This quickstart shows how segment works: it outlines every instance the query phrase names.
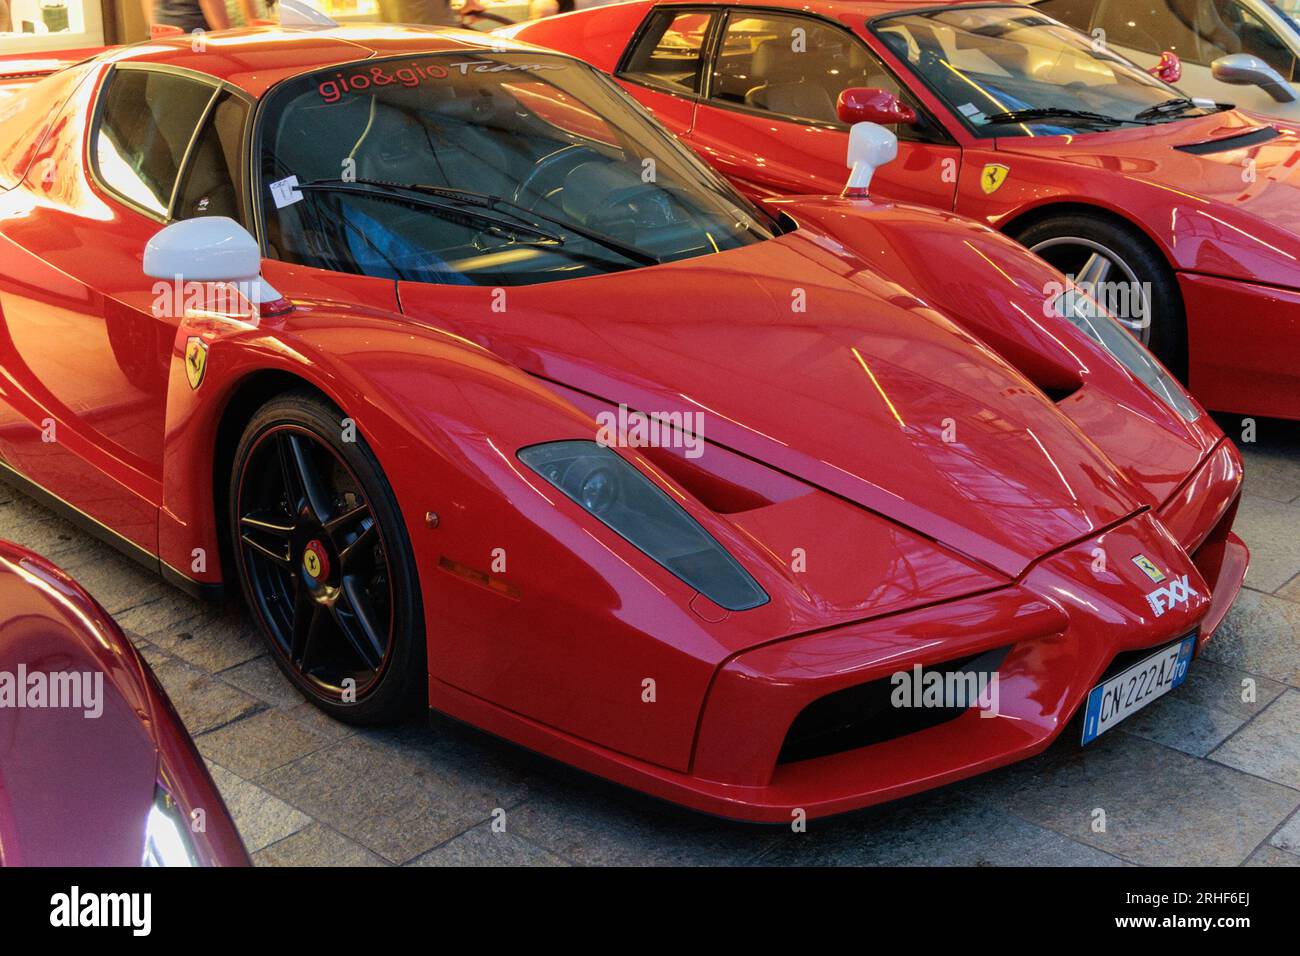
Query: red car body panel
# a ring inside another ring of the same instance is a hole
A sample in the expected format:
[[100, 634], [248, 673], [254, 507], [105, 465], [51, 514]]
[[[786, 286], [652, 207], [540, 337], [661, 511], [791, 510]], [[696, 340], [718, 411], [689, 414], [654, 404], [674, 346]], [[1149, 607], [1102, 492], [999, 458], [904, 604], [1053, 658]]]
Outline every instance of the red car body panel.
[[[820, 815], [880, 801], [1017, 759], [1047, 746], [1115, 655], [1198, 632], [1207, 641], [1241, 586], [1247, 554], [1230, 530], [1241, 481], [1241, 459], [1207, 415], [1188, 422], [1073, 326], [1044, 313], [1043, 287], [1061, 277], [1008, 238], [967, 219], [903, 204], [810, 196], [767, 203], [798, 227], [764, 243], [658, 266], [508, 289], [510, 309], [496, 311], [491, 287], [419, 284], [328, 272], [264, 258], [263, 275], [295, 308], [260, 320], [209, 313], [155, 319], [139, 256], [158, 225], [111, 198], [85, 170], [87, 117], [108, 62], [91, 64], [35, 149], [21, 182], [0, 195], [0, 456], [10, 472], [53, 493], [182, 584], [226, 584], [218, 529], [232, 443], [249, 411], [274, 390], [307, 384], [353, 419], [392, 485], [413, 548], [427, 624], [430, 706], [594, 772], [707, 811], [754, 820], [786, 820], [795, 806]], [[744, 564], [771, 600], [743, 613], [717, 607], [519, 464], [517, 450], [541, 442], [594, 439], [597, 414], [623, 403], [634, 409], [706, 411], [710, 454], [695, 462], [667, 449], [618, 449]], [[806, 703], [899, 664], [945, 662], [986, 647], [1009, 648], [1008, 719], [963, 719], [850, 753], [776, 765], [791, 716]], [[334, 34], [233, 33], [203, 56], [166, 40], [111, 55], [204, 71], [260, 95], [279, 78], [379, 52], [462, 50], [473, 36], [360, 27]], [[1128, 560], [1134, 548], [1192, 582], [1194, 598], [1158, 619], [1143, 611], [1147, 580]], [[209, 346], [203, 385], [191, 389], [182, 363], [186, 338], [194, 334]], [[1079, 566], [1100, 546], [1120, 552], [1108, 577]], [[508, 548], [507, 571], [487, 576], [497, 547]], [[793, 549], [808, 551], [806, 571], [790, 568]], [[58, 443], [40, 440], [46, 419], [56, 422]], [[654, 706], [641, 698], [647, 677], [658, 687]]]
[[[937, 4], [878, 0], [868, 2], [771, 0], [745, 5], [725, 0], [651, 2], [647, 0], [576, 12], [507, 28], [507, 35], [573, 54], [611, 74], [649, 11], [665, 5], [698, 8], [744, 6], [803, 13], [840, 23], [870, 47], [950, 134], [954, 145], [901, 141], [898, 160], [877, 171], [872, 190], [882, 197], [951, 210], [1009, 232], [1027, 217], [1054, 207], [1091, 207], [1125, 219], [1158, 245], [1179, 277], [1187, 313], [1190, 389], [1208, 408], [1259, 415], [1300, 419], [1300, 331], [1293, 305], [1300, 284], [1300, 132], [1278, 123], [1281, 135], [1267, 142], [1198, 156], [1178, 149], [1260, 130], [1275, 122], [1232, 111], [1158, 126], [1065, 136], [975, 138], [866, 26], [874, 16]], [[839, 193], [844, 182], [847, 134], [843, 129], [791, 122], [619, 79], [619, 83], [680, 137], [752, 197]], [[1201, 283], [1219, 279], [1229, 292], [1253, 301], [1259, 307], [1222, 310]], [[990, 196], [980, 186], [980, 173], [990, 162], [1012, 166], [1005, 184]], [[943, 175], [946, 162], [960, 171], [956, 177]], [[1237, 320], [1251, 316], [1247, 329]]]
[[0, 707], [0, 866], [138, 866], [142, 862], [146, 821], [159, 782], [171, 793], [187, 821], [195, 810], [203, 810], [203, 829], [192, 834], [194, 853], [207, 865], [249, 865], [247, 854], [213, 782], [170, 703], [146, 665], [106, 612], [67, 575], [31, 552], [0, 541], [0, 673], [99, 674], [103, 678], [102, 713], [88, 718], [84, 709], [61, 707], [26, 708]]

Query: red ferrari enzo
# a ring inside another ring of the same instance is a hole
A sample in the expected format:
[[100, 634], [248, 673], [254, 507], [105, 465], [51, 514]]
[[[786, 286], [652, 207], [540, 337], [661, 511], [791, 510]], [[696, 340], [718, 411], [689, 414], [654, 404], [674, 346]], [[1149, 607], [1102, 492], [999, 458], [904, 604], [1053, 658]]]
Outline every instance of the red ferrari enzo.
[[108, 614], [68, 576], [36, 555], [9, 542], [0, 544], [0, 866], [146, 866], [249, 865], [247, 854], [208, 771], [153, 674]]
[[1211, 409], [1300, 420], [1300, 134], [1284, 124], [1191, 98], [1040, 11], [1009, 2], [939, 6], [903, 0], [762, 0], [740, 4], [715, 0], [637, 0], [507, 28], [503, 33], [573, 54], [610, 73], [672, 131], [752, 197], [839, 192], [848, 131], [835, 112], [839, 94], [852, 87], [878, 90], [872, 118], [898, 132], [899, 160], [876, 175], [881, 196], [958, 212], [988, 224], [1037, 252], [1086, 288], [1109, 290], [1105, 304]]
[[[0, 124], [0, 455], [10, 479], [36, 489], [181, 586], [241, 589], [287, 679], [326, 712], [357, 723], [391, 718], [414, 700], [610, 779], [719, 815], [769, 822], [848, 810], [961, 778], [1042, 751], [1076, 715], [1085, 741], [1176, 686], [1239, 592], [1248, 552], [1231, 530], [1240, 490], [1241, 459], [1221, 431], [1148, 352], [1023, 247], [974, 221], [914, 206], [827, 195], [754, 203], [734, 191], [602, 73], [572, 57], [476, 34], [375, 27], [302, 33], [259, 30], [131, 46], [55, 72], [12, 96]], [[893, 138], [866, 123], [854, 157], [860, 173], [889, 156]]]

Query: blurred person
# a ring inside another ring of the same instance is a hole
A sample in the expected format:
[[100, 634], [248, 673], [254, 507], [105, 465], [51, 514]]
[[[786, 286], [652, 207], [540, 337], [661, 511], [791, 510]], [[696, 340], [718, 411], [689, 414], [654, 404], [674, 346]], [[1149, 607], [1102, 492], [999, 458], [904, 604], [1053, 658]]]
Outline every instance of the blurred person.
[[458, 25], [459, 19], [452, 11], [448, 0], [378, 0], [379, 18], [385, 22], [399, 24], [443, 25], [450, 26]]
[[[176, 27], [187, 33], [197, 30], [211, 31], [228, 29], [232, 24], [225, 0], [151, 0], [144, 0], [146, 19], [149, 24]], [[245, 22], [257, 18], [257, 8], [254, 0], [237, 0], [239, 12]]]
[[575, 0], [531, 0], [529, 8], [529, 19], [539, 19], [544, 17], [572, 11], [576, 9]]

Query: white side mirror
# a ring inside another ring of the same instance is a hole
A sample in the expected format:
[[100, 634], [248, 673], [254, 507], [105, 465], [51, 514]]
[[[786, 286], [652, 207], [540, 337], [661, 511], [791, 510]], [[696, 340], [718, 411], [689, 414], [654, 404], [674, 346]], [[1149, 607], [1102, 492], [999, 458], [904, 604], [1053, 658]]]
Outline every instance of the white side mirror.
[[851, 171], [843, 195], [848, 198], [862, 198], [866, 197], [876, 169], [896, 159], [898, 151], [898, 141], [895, 134], [883, 126], [869, 122], [858, 122], [850, 128], [847, 155], [847, 164]]
[[279, 294], [260, 278], [261, 256], [256, 240], [241, 226], [230, 218], [214, 216], [177, 221], [163, 228], [150, 239], [146, 246], [143, 259], [143, 272], [150, 277], [169, 281], [235, 283], [251, 302], [258, 305], [280, 299]]

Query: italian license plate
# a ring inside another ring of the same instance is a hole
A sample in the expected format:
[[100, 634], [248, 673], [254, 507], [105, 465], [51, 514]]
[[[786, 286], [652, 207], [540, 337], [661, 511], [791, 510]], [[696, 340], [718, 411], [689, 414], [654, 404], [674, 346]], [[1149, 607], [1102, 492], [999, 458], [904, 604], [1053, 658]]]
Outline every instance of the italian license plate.
[[1191, 634], [1177, 643], [1172, 644], [1093, 688], [1087, 700], [1081, 745], [1087, 744], [1148, 704], [1177, 687], [1184, 681], [1196, 642], [1196, 634]]

